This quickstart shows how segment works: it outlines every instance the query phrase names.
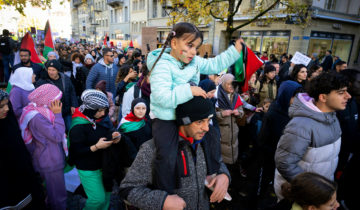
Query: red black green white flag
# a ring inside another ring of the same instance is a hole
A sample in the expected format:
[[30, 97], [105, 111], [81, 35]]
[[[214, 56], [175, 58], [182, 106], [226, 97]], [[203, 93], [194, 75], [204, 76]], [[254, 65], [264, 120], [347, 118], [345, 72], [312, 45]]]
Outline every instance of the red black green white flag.
[[54, 45], [52, 37], [51, 29], [49, 21], [49, 19], [46, 23], [45, 30], [45, 39], [43, 55], [44, 58], [47, 59], [47, 56], [49, 52], [54, 51]]

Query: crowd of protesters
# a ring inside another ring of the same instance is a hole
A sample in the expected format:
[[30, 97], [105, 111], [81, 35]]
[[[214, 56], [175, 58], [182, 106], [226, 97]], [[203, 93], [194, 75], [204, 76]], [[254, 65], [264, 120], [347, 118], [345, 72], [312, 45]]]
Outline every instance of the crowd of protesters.
[[[278, 58], [273, 54], [257, 54], [264, 64], [247, 80], [250, 89], [244, 92], [240, 89], [245, 83], [237, 81], [232, 70], [236, 61], [244, 56], [244, 43], [242, 39], [235, 40], [224, 53], [204, 59], [196, 54], [203, 41], [202, 33], [197, 27], [189, 23], [177, 23], [168, 35], [163, 47], [147, 53], [131, 46], [123, 48], [77, 43], [56, 43], [54, 50], [43, 56], [39, 54], [43, 64], [36, 64], [31, 61], [31, 52], [27, 49], [16, 49], [16, 44], [8, 40], [1, 50], [4, 78], [8, 84], [7, 91], [0, 89], [0, 127], [1, 131], [0, 150], [0, 207], [39, 209], [67, 209], [67, 200], [70, 194], [82, 194], [86, 199], [84, 209], [109, 209], [111, 192], [117, 187], [118, 198], [129, 208], [157, 209], [240, 209], [241, 197], [248, 197], [247, 209], [338, 209], [357, 209], [356, 191], [360, 186], [355, 167], [360, 163], [360, 121], [358, 117], [360, 105], [360, 70], [347, 68], [347, 63], [328, 50], [321, 63], [317, 54], [313, 54], [308, 65], [291, 63], [291, 55], [284, 53]], [[276, 201], [261, 207], [259, 201], [270, 196]], [[10, 39], [8, 31], [4, 30], [2, 40]], [[15, 64], [15, 53], [19, 58]]]

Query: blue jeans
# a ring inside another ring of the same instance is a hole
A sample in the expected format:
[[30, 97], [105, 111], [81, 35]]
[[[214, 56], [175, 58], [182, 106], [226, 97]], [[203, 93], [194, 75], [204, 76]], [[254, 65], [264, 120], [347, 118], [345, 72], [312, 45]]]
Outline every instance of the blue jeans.
[[3, 54], [2, 56], [4, 71], [5, 82], [7, 83], [10, 77], [10, 66], [13, 67], [14, 59], [14, 54], [9, 54], [7, 55]]

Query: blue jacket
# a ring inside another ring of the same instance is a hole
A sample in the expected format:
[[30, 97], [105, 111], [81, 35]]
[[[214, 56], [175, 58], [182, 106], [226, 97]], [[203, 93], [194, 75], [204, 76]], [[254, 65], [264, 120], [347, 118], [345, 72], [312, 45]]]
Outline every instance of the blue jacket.
[[106, 91], [111, 92], [115, 97], [116, 93], [116, 87], [115, 82], [118, 70], [117, 66], [112, 64], [108, 65], [107, 66], [104, 62], [102, 58], [99, 62], [92, 67], [88, 75], [86, 82], [86, 89], [94, 89], [96, 85], [99, 81], [104, 80], [106, 81]]
[[[190, 81], [198, 85], [200, 78], [200, 74], [216, 74], [231, 66], [240, 56], [240, 54], [233, 45], [224, 52], [214, 58], [206, 59], [196, 56], [194, 58], [189, 64], [185, 65], [170, 55], [171, 48], [166, 49], [154, 68], [151, 73], [150, 80], [151, 91], [150, 100], [150, 109], [156, 118], [163, 120], [175, 120], [175, 110], [177, 106], [191, 100], [193, 97], [190, 87]], [[148, 69], [151, 69], [160, 53], [162, 49], [158, 49], [149, 53], [147, 60]]]

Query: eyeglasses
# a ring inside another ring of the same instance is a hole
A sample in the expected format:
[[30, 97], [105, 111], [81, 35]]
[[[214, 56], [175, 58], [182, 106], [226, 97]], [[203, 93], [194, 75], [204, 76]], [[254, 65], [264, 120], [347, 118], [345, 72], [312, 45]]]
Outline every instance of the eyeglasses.
[[114, 57], [114, 55], [104, 55], [107, 56]]

